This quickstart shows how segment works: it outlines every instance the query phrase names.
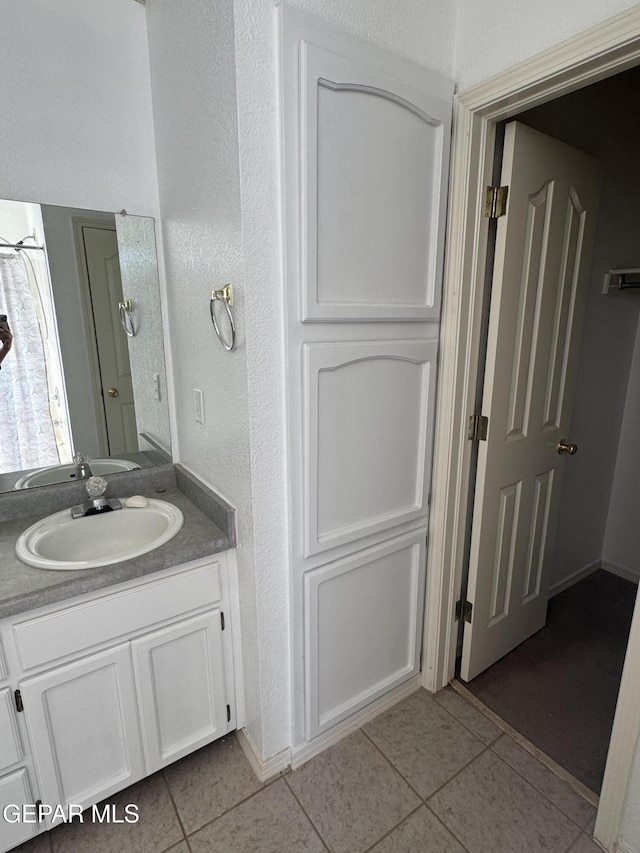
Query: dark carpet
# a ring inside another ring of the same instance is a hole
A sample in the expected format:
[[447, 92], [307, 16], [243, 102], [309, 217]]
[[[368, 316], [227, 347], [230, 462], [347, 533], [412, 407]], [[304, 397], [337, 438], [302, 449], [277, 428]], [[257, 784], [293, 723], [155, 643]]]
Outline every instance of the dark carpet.
[[593, 791], [600, 793], [636, 593], [636, 585], [602, 569], [549, 600], [547, 626], [466, 685], [469, 690], [504, 720]]

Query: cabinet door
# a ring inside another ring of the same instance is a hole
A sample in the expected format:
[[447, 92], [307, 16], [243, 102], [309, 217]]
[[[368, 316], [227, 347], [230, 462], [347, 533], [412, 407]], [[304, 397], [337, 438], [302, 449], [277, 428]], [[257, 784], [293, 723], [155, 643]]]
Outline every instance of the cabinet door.
[[[0, 778], [0, 802], [3, 809], [10, 804], [13, 808], [9, 808], [7, 812], [8, 819], [0, 819], [0, 851], [7, 851], [30, 838], [37, 832], [38, 824], [23, 821], [19, 809], [24, 805], [33, 804], [33, 796], [30, 789], [26, 770], [23, 768]], [[33, 811], [29, 819], [33, 820]]]
[[124, 644], [24, 681], [21, 685], [25, 716], [31, 741], [43, 801], [47, 803], [90, 805], [131, 784], [145, 775], [140, 740], [129, 644]]
[[225, 684], [221, 616], [219, 608], [159, 630], [132, 642], [132, 648], [147, 770], [151, 773], [219, 737], [235, 727], [233, 718], [227, 721], [227, 693]]
[[307, 737], [315, 737], [409, 679], [419, 672], [425, 572], [425, 527], [413, 532], [306, 573], [304, 577], [306, 626], [305, 657], [307, 661], [306, 706], [307, 710]]
[[0, 690], [0, 771], [18, 762], [22, 757], [22, 752], [10, 688]]

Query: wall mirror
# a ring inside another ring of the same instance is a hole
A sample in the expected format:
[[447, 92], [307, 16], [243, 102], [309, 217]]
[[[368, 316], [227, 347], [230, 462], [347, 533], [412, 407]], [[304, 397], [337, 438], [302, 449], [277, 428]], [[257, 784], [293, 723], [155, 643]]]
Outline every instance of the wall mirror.
[[0, 368], [0, 491], [75, 480], [79, 469], [74, 459], [80, 452], [94, 461], [94, 473], [113, 473], [170, 458], [170, 437], [165, 360], [154, 225], [152, 218], [5, 200], [0, 200], [0, 315], [6, 315], [14, 341]]

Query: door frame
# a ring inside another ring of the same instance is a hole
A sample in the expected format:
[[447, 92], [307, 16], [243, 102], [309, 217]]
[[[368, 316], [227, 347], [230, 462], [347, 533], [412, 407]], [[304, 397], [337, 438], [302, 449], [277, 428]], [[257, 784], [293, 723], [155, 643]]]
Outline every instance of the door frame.
[[[471, 443], [467, 438], [467, 419], [474, 411], [478, 378], [489, 224], [484, 215], [486, 186], [491, 185], [497, 122], [640, 64], [640, 10], [637, 6], [526, 61], [457, 96], [454, 105], [454, 127], [440, 343], [440, 360], [428, 556], [422, 682], [432, 693], [447, 685], [454, 675], [457, 639], [454, 604], [460, 596], [471, 480]], [[640, 675], [624, 668], [597, 819], [595, 837], [610, 852], [616, 844], [635, 750], [640, 730]], [[628, 659], [640, 660], [640, 612], [636, 606], [628, 646]]]
[[100, 445], [100, 455], [107, 455], [108, 443], [107, 425], [103, 397], [100, 392], [102, 385], [97, 347], [95, 325], [92, 305], [90, 284], [87, 266], [87, 260], [83, 232], [84, 228], [93, 228], [116, 231], [115, 221], [112, 228], [109, 222], [102, 220], [79, 216], [72, 216], [72, 226], [79, 274], [81, 302], [92, 380], [92, 405], [98, 438]]

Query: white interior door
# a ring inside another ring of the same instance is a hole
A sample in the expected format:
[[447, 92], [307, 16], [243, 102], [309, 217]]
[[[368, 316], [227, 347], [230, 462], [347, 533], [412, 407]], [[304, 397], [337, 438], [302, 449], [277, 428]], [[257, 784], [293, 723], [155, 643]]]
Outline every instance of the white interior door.
[[564, 470], [572, 456], [557, 451], [560, 441], [571, 441], [570, 418], [586, 292], [584, 285], [594, 236], [599, 184], [597, 165], [591, 156], [514, 121], [506, 129], [501, 183], [509, 185], [508, 211], [498, 224], [482, 412], [489, 418], [487, 439], [479, 447], [467, 600], [473, 605], [471, 623], [465, 623], [461, 675], [468, 681], [545, 625], [555, 532]]
[[118, 305], [123, 299], [116, 231], [105, 227], [86, 227], [82, 229], [99, 367], [99, 377], [106, 421], [107, 451], [110, 456], [139, 450], [127, 337], [119, 318]]

